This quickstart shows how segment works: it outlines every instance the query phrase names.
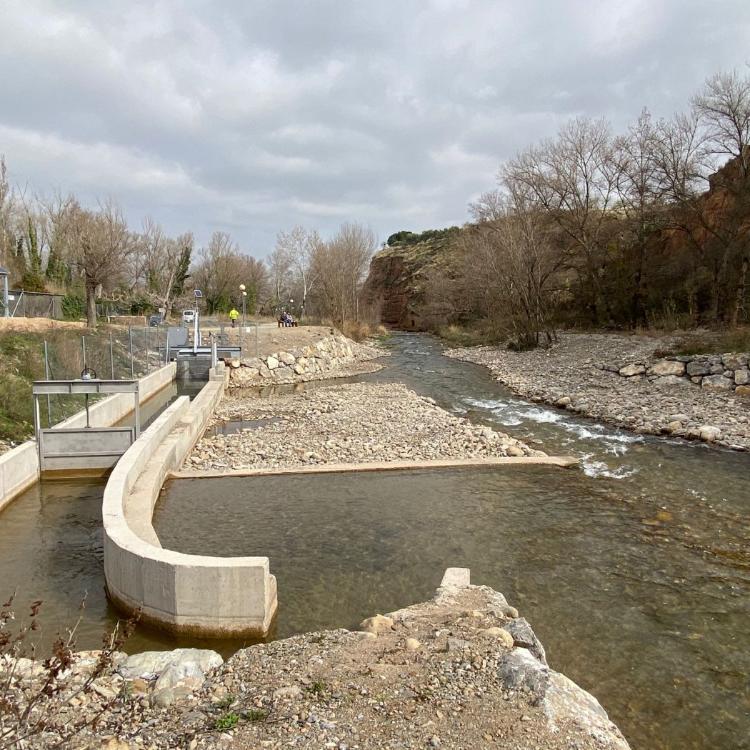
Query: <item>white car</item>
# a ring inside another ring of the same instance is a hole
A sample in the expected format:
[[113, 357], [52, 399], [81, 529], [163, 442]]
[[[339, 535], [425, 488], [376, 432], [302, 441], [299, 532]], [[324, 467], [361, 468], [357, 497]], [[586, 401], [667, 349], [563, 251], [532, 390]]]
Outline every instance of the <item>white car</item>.
[[182, 319], [183, 323], [187, 324], [191, 324], [194, 322], [196, 313], [194, 309], [187, 309], [182, 311]]

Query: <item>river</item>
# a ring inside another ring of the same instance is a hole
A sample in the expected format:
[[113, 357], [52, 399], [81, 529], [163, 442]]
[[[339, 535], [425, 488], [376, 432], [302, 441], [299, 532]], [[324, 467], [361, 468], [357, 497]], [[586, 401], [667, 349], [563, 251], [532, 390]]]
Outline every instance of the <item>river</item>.
[[[403, 382], [453, 412], [502, 430], [550, 453], [580, 456], [582, 469], [521, 468], [433, 471], [316, 477], [235, 478], [172, 481], [157, 508], [154, 524], [164, 545], [187, 552], [268, 555], [279, 584], [280, 607], [274, 637], [325, 627], [353, 627], [364, 617], [429, 598], [447, 566], [470, 566], [473, 581], [497, 588], [529, 619], [547, 648], [550, 664], [595, 694], [635, 748], [750, 748], [750, 456], [704, 446], [633, 435], [564, 412], [522, 401], [492, 379], [485, 368], [445, 358], [437, 341], [425, 335], [394, 335], [385, 370], [355, 380]], [[25, 574], [23, 592], [35, 592], [43, 580], [46, 597], [74, 603], [88, 587], [89, 604], [79, 646], [96, 648], [102, 630], [114, 617], [101, 593], [100, 488], [67, 493], [50, 483], [32, 501], [22, 497], [3, 514], [0, 529], [0, 570], [7, 581], [41, 557], [44, 563], [37, 576]], [[17, 513], [15, 528], [29, 535], [29, 513], [42, 543], [9, 561], [5, 553], [8, 513]], [[171, 648], [185, 643], [142, 629], [127, 649]], [[212, 644], [227, 654], [241, 643]]]

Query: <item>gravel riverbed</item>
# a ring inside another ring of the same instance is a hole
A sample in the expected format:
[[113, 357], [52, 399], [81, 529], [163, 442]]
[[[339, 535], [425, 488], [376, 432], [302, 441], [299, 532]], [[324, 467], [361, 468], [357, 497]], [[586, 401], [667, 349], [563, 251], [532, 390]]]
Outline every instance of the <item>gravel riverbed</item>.
[[400, 384], [347, 383], [321, 387], [296, 393], [259, 398], [255, 394], [234, 390], [228, 392], [215, 412], [213, 426], [241, 420], [246, 424], [241, 431], [227, 434], [205, 434], [183, 467], [190, 470], [219, 470], [265, 468], [289, 468], [318, 464], [515, 456], [540, 456], [544, 454], [507, 435], [454, 416], [437, 406], [431, 399], [422, 397]]
[[486, 366], [498, 380], [522, 397], [554, 405], [643, 434], [667, 435], [710, 442], [741, 451], [750, 450], [750, 398], [732, 392], [706, 389], [680, 378], [650, 377], [646, 373], [624, 378], [620, 374], [629, 363], [658, 360], [653, 353], [672, 344], [671, 339], [613, 334], [582, 334], [564, 333], [553, 347], [518, 353], [495, 347], [460, 348], [445, 351], [448, 356]]

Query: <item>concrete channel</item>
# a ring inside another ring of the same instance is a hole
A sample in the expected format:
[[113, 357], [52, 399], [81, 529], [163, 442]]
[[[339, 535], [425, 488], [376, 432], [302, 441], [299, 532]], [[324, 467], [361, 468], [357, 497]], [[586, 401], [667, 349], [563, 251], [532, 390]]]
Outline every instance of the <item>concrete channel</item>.
[[268, 557], [217, 557], [182, 554], [162, 548], [151, 523], [155, 505], [167, 474], [179, 468], [200, 437], [223, 394], [228, 375], [223, 363], [219, 363], [209, 375], [209, 382], [192, 402], [182, 396], [165, 410], [120, 459], [106, 485], [103, 502], [104, 554], [105, 579], [109, 598], [126, 613], [139, 612], [142, 620], [173, 633], [205, 637], [265, 636], [270, 629], [277, 607], [276, 578], [270, 574]]

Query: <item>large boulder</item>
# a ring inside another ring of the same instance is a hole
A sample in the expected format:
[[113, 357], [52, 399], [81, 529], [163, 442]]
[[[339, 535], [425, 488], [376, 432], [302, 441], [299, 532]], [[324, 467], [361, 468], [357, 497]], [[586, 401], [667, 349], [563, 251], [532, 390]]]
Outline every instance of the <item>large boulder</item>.
[[272, 371], [278, 368], [280, 363], [278, 359], [272, 355], [269, 355], [266, 359], [266, 365], [268, 369]]
[[286, 365], [292, 366], [295, 362], [295, 357], [291, 353], [284, 351], [278, 353], [278, 357], [279, 361]]
[[216, 651], [205, 649], [180, 648], [170, 651], [149, 651], [129, 656], [118, 666], [117, 671], [124, 679], [134, 679], [138, 678], [151, 679], [158, 677], [170, 667], [188, 669], [188, 665], [193, 665], [205, 673], [211, 669], [223, 664], [223, 658]]
[[746, 369], [737, 369], [734, 374], [734, 380], [736, 385], [746, 385], [750, 384], [750, 371]]
[[535, 658], [528, 649], [516, 648], [501, 657], [498, 668], [498, 679], [507, 690], [528, 694], [532, 704], [541, 707], [552, 731], [558, 730], [572, 721], [597, 742], [597, 747], [613, 750], [628, 750], [629, 746], [617, 728], [609, 719], [605, 711], [596, 699], [562, 674], [555, 672]]

